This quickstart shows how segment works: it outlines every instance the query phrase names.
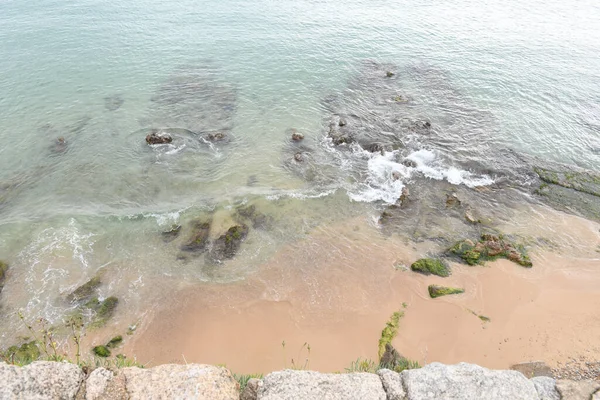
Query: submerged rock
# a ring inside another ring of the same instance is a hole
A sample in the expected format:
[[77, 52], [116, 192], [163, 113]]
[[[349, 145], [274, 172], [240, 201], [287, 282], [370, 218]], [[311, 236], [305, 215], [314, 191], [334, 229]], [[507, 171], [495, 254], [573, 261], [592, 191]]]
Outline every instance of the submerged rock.
[[113, 337], [106, 345], [107, 348], [113, 349], [121, 345], [123, 341], [123, 337], [120, 335]]
[[389, 71], [386, 72], [386, 77], [388, 77], [389, 78], [394, 76], [395, 74], [393, 72]]
[[457, 256], [469, 265], [473, 265], [482, 264], [486, 261], [492, 261], [499, 258], [505, 258], [525, 267], [532, 267], [532, 263], [524, 247], [515, 245], [505, 240], [502, 236], [498, 236], [485, 233], [477, 243], [467, 239], [457, 243], [447, 251], [449, 254]]
[[95, 312], [95, 314], [90, 325], [90, 326], [95, 327], [103, 327], [106, 323], [114, 314], [119, 301], [117, 297], [111, 296], [102, 301], [100, 301], [97, 297], [90, 300], [85, 304], [85, 307]]
[[178, 237], [180, 233], [182, 228], [181, 225], [179, 225], [175, 224], [170, 227], [172, 228], [167, 231], [161, 232], [161, 235], [164, 242], [168, 243], [172, 241]]
[[415, 272], [421, 273], [427, 275], [433, 274], [442, 277], [446, 277], [450, 276], [450, 269], [442, 260], [429, 258], [420, 259], [415, 262], [411, 265], [411, 270]]
[[431, 298], [435, 298], [448, 295], [464, 293], [464, 289], [458, 288], [446, 287], [435, 285], [429, 285], [428, 287], [428, 291]]
[[159, 132], [160, 131], [154, 130], [151, 133], [146, 136], [146, 142], [150, 145], [163, 144], [167, 144], [172, 142], [173, 140], [171, 136], [167, 134]]
[[218, 132], [214, 133], [210, 133], [206, 135], [206, 140], [210, 141], [211, 142], [219, 142], [224, 141], [228, 139], [228, 137], [227, 133], [223, 132]]
[[105, 104], [105, 108], [109, 111], [115, 111], [120, 108], [123, 104], [124, 100], [120, 95], [116, 94], [115, 95], [109, 96], [104, 98]]
[[211, 222], [207, 221], [195, 221], [192, 225], [192, 233], [186, 244], [184, 244], [181, 248], [182, 251], [193, 252], [200, 252], [205, 251], [209, 242], [209, 237], [211, 226]]
[[249, 205], [247, 206], [239, 207], [236, 212], [236, 218], [246, 221], [251, 221], [253, 228], [265, 228], [269, 226], [272, 222], [272, 218], [268, 216], [257, 210], [256, 205]]
[[212, 261], [221, 261], [227, 259], [232, 259], [237, 253], [242, 243], [249, 233], [249, 229], [247, 225], [244, 224], [240, 225], [236, 225], [229, 228], [227, 232], [215, 240], [210, 252], [209, 257]]
[[0, 261], [0, 293], [1, 293], [5, 283], [6, 278], [6, 274], [8, 270], [9, 267], [7, 263], [1, 260]]
[[304, 160], [303, 154], [300, 152], [299, 152], [294, 155], [294, 160], [297, 162], [303, 162]]
[[446, 194], [446, 206], [449, 207], [459, 206], [461, 205], [461, 201], [459, 199], [457, 194], [456, 193]]
[[304, 135], [297, 132], [293, 132], [295, 133], [292, 133], [291, 138], [293, 141], [299, 142], [297, 141], [302, 141], [304, 139]]
[[577, 191], [600, 197], [600, 174], [590, 171], [581, 170], [580, 172], [573, 169], [565, 170], [553, 170], [539, 167], [535, 167], [534, 170], [541, 180], [548, 184], [552, 184], [576, 190]]
[[75, 289], [72, 293], [67, 296], [67, 300], [71, 302], [75, 302], [86, 301], [90, 299], [95, 294], [97, 289], [101, 284], [101, 280], [100, 276], [95, 276], [87, 282]]
[[68, 144], [65, 138], [61, 136], [57, 138], [56, 138], [54, 142], [51, 147], [51, 149], [52, 153], [57, 154], [61, 154], [66, 152], [68, 148]]

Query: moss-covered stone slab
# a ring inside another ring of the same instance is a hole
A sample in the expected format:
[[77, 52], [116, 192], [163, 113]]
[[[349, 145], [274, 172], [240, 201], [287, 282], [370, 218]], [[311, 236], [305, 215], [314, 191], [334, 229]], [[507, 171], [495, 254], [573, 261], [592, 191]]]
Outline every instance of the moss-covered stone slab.
[[96, 289], [102, 284], [100, 276], [95, 276], [87, 282], [75, 289], [72, 293], [67, 296], [67, 300], [73, 302], [85, 301], [90, 299], [96, 293]]
[[595, 196], [600, 197], [600, 174], [590, 171], [583, 170], [579, 171], [568, 169], [559, 170], [558, 168], [555, 170], [545, 168], [537, 167], [533, 169], [543, 182], [568, 188]]
[[113, 337], [106, 345], [107, 348], [113, 349], [121, 345], [123, 341], [123, 337], [120, 335]]
[[106, 323], [114, 314], [119, 301], [117, 297], [111, 296], [102, 301], [97, 298], [93, 298], [85, 304], [85, 307], [95, 312], [95, 314], [91, 323], [91, 327], [100, 327], [105, 325]]
[[386, 325], [382, 331], [381, 336], [379, 341], [378, 354], [380, 360], [382, 358], [386, 350], [386, 346], [391, 343], [394, 338], [398, 333], [399, 323], [400, 319], [405, 315], [402, 311], [398, 311], [393, 313], [389, 321], [386, 322]]
[[435, 285], [429, 285], [428, 287], [428, 291], [431, 298], [435, 298], [443, 296], [456, 294], [460, 294], [465, 292], [465, 290], [460, 288], [446, 287]]
[[433, 274], [442, 277], [446, 277], [450, 276], [450, 268], [446, 263], [439, 259], [427, 258], [417, 260], [411, 266], [412, 271], [427, 275]]
[[458, 242], [448, 250], [449, 254], [457, 256], [464, 262], [470, 265], [474, 265], [483, 264], [487, 261], [492, 261], [501, 258], [505, 258], [518, 264], [525, 267], [532, 267], [532, 263], [524, 247], [516, 245], [499, 236], [488, 234], [483, 234], [479, 241], [475, 242], [469, 239]]

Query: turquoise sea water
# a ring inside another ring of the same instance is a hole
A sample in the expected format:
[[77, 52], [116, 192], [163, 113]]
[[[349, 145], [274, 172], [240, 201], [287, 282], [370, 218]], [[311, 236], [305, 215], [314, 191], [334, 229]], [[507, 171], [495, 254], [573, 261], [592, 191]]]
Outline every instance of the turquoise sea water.
[[[0, 0], [0, 256], [13, 266], [2, 296], [8, 313], [24, 307], [32, 313], [58, 319], [65, 307], [60, 297], [88, 279], [102, 266], [111, 265], [120, 272], [101, 295], [116, 293], [136, 310], [143, 310], [138, 291], [153, 287], [152, 276], [189, 280], [235, 280], [308, 226], [369, 210], [398, 197], [402, 184], [389, 184], [380, 176], [389, 172], [390, 159], [373, 159], [361, 166], [347, 163], [345, 159], [314, 160], [333, 177], [316, 183], [290, 171], [286, 129], [294, 127], [306, 135], [309, 145], [327, 154], [323, 140], [327, 98], [343, 90], [361, 72], [366, 60], [392, 65], [404, 89], [420, 105], [419, 114], [432, 119], [448, 111], [454, 120], [438, 124], [443, 134], [447, 130], [448, 145], [413, 144], [414, 157], [424, 163], [418, 173], [458, 184], [485, 184], [492, 174], [467, 168], [466, 159], [473, 145], [484, 143], [491, 153], [500, 148], [599, 171], [600, 165], [600, 6], [596, 1], [457, 1], [453, 2], [413, 1], [179, 1], [44, 1]], [[278, 230], [258, 233], [238, 258], [219, 270], [205, 269], [199, 260], [183, 265], [176, 262], [177, 246], [165, 247], [157, 233], [175, 223], [184, 223], [205, 210], [225, 210], [245, 201], [258, 201], [279, 220]], [[177, 146], [152, 150], [143, 140], [150, 128], [192, 129]], [[194, 133], [226, 129], [232, 138], [229, 144], [211, 146], [192, 137]], [[474, 160], [493, 169], [497, 161], [477, 152]], [[56, 138], [65, 138], [67, 147], [57, 149]]]

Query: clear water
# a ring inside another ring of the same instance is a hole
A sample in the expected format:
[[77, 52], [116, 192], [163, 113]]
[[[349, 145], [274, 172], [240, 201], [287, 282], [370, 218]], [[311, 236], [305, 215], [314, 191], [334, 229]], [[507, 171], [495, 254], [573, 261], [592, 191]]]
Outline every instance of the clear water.
[[[118, 272], [102, 294], [117, 293], [135, 312], [145, 309], [140, 294], [168, 281], [240, 279], [281, 245], [321, 223], [372, 210], [381, 202], [394, 202], [403, 184], [386, 182], [394, 160], [358, 154], [364, 170], [333, 154], [323, 140], [327, 110], [324, 99], [343, 90], [368, 60], [394, 64], [404, 89], [420, 104], [419, 112], [433, 119], [447, 111], [456, 119], [448, 127], [448, 140], [460, 145], [426, 148], [415, 142], [412, 157], [419, 165], [415, 171], [403, 171], [405, 179], [417, 173], [458, 184], [483, 184], [494, 178], [483, 172], [467, 171], [459, 164], [469, 157], [471, 147], [484, 143], [492, 154], [498, 147], [600, 171], [600, 4], [595, 1], [454, 1], [265, 1], [111, 1], [0, 0], [0, 256], [13, 266], [2, 300], [9, 314], [20, 308], [52, 318], [64, 312], [64, 294], [108, 264]], [[158, 233], [173, 223], [184, 222], [208, 210], [217, 210], [226, 229], [229, 209], [245, 201], [256, 201], [277, 219], [277, 230], [256, 233], [237, 259], [218, 269], [204, 268], [198, 259], [187, 264], [176, 262], [177, 246], [163, 244]], [[183, 135], [180, 145], [150, 149], [143, 140], [150, 127], [186, 128], [197, 123], [201, 130], [231, 128], [231, 144], [211, 146]], [[308, 182], [289, 168], [290, 153], [286, 130], [293, 127], [307, 135], [307, 144], [330, 157], [315, 161], [327, 172], [326, 179]], [[186, 109], [178, 103], [178, 87], [185, 99], [201, 98]], [[53, 152], [56, 137], [66, 138], [66, 152]], [[111, 111], [110, 98], [124, 100], [119, 108]], [[479, 165], [494, 164], [477, 152]], [[351, 168], [359, 168], [353, 176], [343, 172]]]

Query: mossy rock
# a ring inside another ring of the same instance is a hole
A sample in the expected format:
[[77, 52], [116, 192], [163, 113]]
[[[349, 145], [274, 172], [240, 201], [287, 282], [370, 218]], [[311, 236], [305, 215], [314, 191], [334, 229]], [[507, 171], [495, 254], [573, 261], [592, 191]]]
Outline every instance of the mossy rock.
[[272, 218], [268, 216], [257, 210], [256, 205], [249, 205], [247, 206], [240, 207], [237, 209], [236, 216], [237, 218], [243, 221], [251, 221], [253, 228], [268, 228], [272, 223]]
[[382, 331], [379, 341], [378, 354], [380, 361], [383, 356], [386, 350], [386, 346], [391, 343], [394, 338], [398, 333], [399, 323], [400, 319], [405, 315], [402, 311], [398, 311], [393, 313], [389, 321], [386, 322], [386, 326]]
[[211, 226], [211, 221], [195, 221], [192, 225], [192, 233], [190, 237], [186, 243], [181, 248], [182, 251], [193, 252], [202, 252], [206, 250], [209, 242], [209, 238]]
[[99, 357], [106, 358], [110, 357], [111, 353], [111, 352], [106, 346], [100, 345], [99, 346], [95, 346], [92, 350], [92, 353], [97, 356]]
[[428, 291], [431, 298], [435, 298], [448, 295], [465, 293], [464, 292], [465, 290], [460, 288], [446, 287], [435, 285], [429, 285], [428, 287]]
[[117, 297], [111, 296], [102, 301], [97, 298], [93, 298], [88, 301], [84, 306], [94, 311], [95, 315], [90, 326], [95, 327], [99, 327], [104, 326], [109, 319], [113, 316], [119, 301]]
[[543, 182], [568, 188], [595, 196], [600, 197], [600, 174], [596, 173], [596, 172], [584, 170], [576, 171], [570, 168], [561, 170], [558, 168], [555, 170], [545, 168], [537, 167], [533, 169]]
[[1, 357], [11, 363], [18, 365], [25, 365], [30, 363], [39, 359], [40, 355], [40, 351], [36, 341], [35, 340], [23, 344], [19, 346], [11, 346], [5, 351], [1, 353]]
[[102, 284], [101, 280], [99, 276], [95, 276], [87, 282], [75, 289], [72, 293], [67, 296], [67, 300], [73, 302], [77, 302], [89, 300], [95, 293], [97, 288]]
[[7, 273], [9, 267], [7, 263], [1, 260], [0, 261], [0, 292], [2, 291], [6, 278], [6, 271]]
[[501, 258], [505, 258], [518, 264], [525, 267], [532, 267], [532, 263], [524, 247], [513, 244], [508, 241], [501, 235], [483, 234], [478, 242], [474, 242], [468, 239], [457, 243], [447, 251], [449, 254], [457, 256], [463, 261], [469, 265], [479, 265], [483, 264], [487, 261], [492, 261]]
[[227, 259], [232, 259], [238, 252], [242, 242], [243, 242], [249, 233], [249, 229], [247, 225], [243, 224], [241, 225], [237, 225], [229, 228], [227, 232], [216, 239], [210, 253], [210, 259], [213, 261], [221, 261]]
[[113, 337], [106, 345], [107, 348], [113, 349], [121, 345], [123, 341], [123, 337], [120, 335]]
[[442, 277], [448, 277], [450, 274], [450, 269], [443, 261], [439, 259], [426, 258], [424, 259], [420, 259], [415, 262], [411, 265], [411, 270], [415, 272], [421, 273], [427, 275], [433, 274]]
[[168, 243], [172, 241], [178, 237], [180, 233], [182, 228], [181, 225], [174, 224], [171, 227], [168, 231], [161, 232], [161, 234], [162, 238], [165, 243]]

